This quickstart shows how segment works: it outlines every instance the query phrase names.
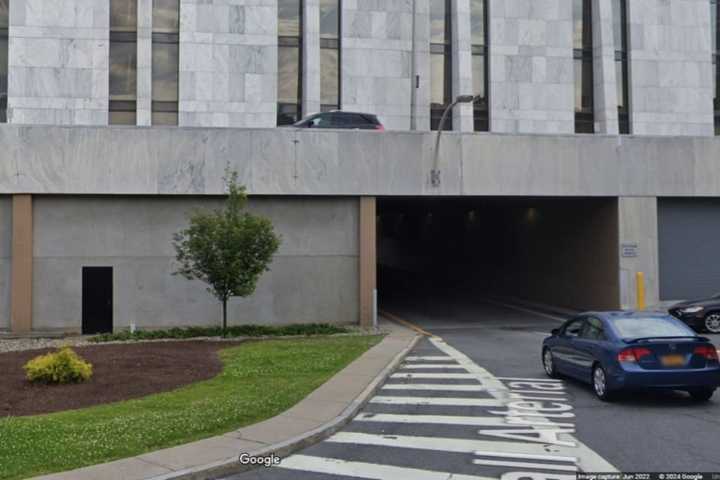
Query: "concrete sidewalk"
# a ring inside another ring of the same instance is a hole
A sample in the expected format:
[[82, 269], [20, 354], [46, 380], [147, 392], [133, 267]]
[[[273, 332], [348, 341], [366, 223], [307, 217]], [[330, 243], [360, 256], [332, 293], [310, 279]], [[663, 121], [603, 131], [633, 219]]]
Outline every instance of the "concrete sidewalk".
[[245, 452], [253, 456], [276, 455], [283, 457], [296, 450], [316, 442], [330, 435], [349, 422], [385, 379], [395, 368], [419, 338], [414, 331], [390, 321], [381, 321], [380, 328], [388, 334], [380, 343], [369, 350], [300, 402], [280, 415], [256, 424], [219, 436], [104, 464], [34, 478], [44, 480], [146, 480], [203, 479], [222, 474], [242, 471], [243, 467], [237, 463], [238, 456]]

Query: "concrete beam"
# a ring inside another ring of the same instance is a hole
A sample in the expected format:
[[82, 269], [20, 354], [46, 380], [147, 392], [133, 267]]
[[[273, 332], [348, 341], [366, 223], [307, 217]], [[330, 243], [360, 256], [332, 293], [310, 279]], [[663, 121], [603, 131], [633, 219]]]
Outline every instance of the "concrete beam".
[[16, 333], [25, 333], [32, 331], [32, 298], [33, 276], [33, 211], [32, 196], [25, 194], [13, 195], [12, 204], [12, 235], [11, 284], [11, 332]]
[[359, 207], [360, 211], [359, 222], [360, 257], [359, 258], [360, 266], [359, 270], [360, 278], [360, 325], [363, 327], [372, 327], [374, 318], [374, 292], [376, 287], [376, 197], [361, 197]]

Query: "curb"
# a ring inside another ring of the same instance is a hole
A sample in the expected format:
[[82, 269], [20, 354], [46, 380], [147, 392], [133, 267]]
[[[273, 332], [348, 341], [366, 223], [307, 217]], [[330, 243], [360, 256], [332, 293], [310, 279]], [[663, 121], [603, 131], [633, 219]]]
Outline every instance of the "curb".
[[[286, 457], [298, 450], [314, 444], [332, 435], [349, 423], [352, 419], [367, 403], [387, 378], [397, 367], [408, 353], [422, 337], [416, 334], [407, 347], [398, 353], [392, 360], [370, 383], [336, 418], [310, 431], [284, 441], [256, 450], [247, 452], [249, 456], [257, 457], [274, 455], [280, 457]], [[256, 469], [257, 465], [240, 465], [236, 456], [225, 460], [187, 469], [147, 478], [147, 480], [206, 480], [245, 472]]]

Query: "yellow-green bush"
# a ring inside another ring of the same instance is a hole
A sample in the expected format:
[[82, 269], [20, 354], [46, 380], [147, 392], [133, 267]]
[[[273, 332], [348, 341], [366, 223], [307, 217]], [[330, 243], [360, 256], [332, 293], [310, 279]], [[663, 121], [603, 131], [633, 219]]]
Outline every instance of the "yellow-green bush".
[[69, 383], [77, 383], [87, 381], [92, 375], [92, 365], [88, 362], [84, 360], [74, 351], [70, 347], [65, 347], [57, 352], [45, 354], [34, 358], [26, 363], [24, 367], [27, 379], [34, 382], [64, 384]]

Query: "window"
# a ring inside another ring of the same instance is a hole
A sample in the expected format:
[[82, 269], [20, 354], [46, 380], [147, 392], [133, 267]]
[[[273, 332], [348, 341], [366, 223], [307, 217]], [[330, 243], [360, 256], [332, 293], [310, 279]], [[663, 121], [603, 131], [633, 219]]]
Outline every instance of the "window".
[[591, 0], [573, 0], [574, 34], [574, 64], [575, 86], [575, 133], [594, 133], [594, 107], [593, 68], [592, 13]]
[[573, 321], [568, 324], [567, 325], [564, 330], [563, 333], [564, 336], [573, 337], [579, 337], [580, 334], [585, 324], [585, 318], [581, 318]]
[[301, 103], [302, 97], [302, 4], [301, 0], [278, 0], [278, 96], [277, 125], [287, 125], [292, 124], [301, 119], [302, 115]]
[[[431, 64], [431, 130], [438, 130], [443, 112], [452, 101], [452, 65], [451, 42], [451, 0], [430, 0], [431, 41], [430, 42]], [[452, 130], [452, 117], [448, 115], [443, 130]]]
[[122, 125], [136, 125], [137, 83], [137, 0], [110, 0], [110, 33], [109, 88], [109, 124]]
[[477, 97], [474, 104], [474, 131], [489, 131], [488, 84], [488, 55], [487, 0], [471, 0], [471, 23], [473, 94]]
[[629, 82], [628, 59], [628, 43], [627, 4], [626, 0], [613, 0], [613, 19], [615, 54], [615, 64], [617, 88], [619, 132], [621, 134], [629, 134], [631, 129], [629, 114]]
[[178, 121], [179, 33], [180, 5], [179, 0], [153, 0], [152, 37], [152, 125], [177, 125]]
[[8, 76], [8, 40], [9, 18], [9, 4], [10, 0], [0, 0], [0, 122], [4, 123], [7, 122], [7, 108]]
[[604, 329], [602, 322], [598, 319], [593, 317], [588, 317], [583, 331], [581, 337], [585, 339], [592, 340], [606, 340]]
[[341, 0], [320, 0], [320, 35], [321, 57], [321, 110], [326, 111], [340, 109], [340, 49], [341, 7]]
[[681, 322], [670, 317], [651, 317], [645, 318], [629, 317], [612, 319], [612, 325], [622, 339], [672, 336], [681, 337], [686, 336], [690, 337], [695, 336], [695, 332]]
[[720, 28], [717, 27], [720, 25], [720, 10], [718, 7], [718, 0], [711, 0], [711, 19], [713, 46], [714, 82], [714, 114], [715, 134], [720, 136]]

